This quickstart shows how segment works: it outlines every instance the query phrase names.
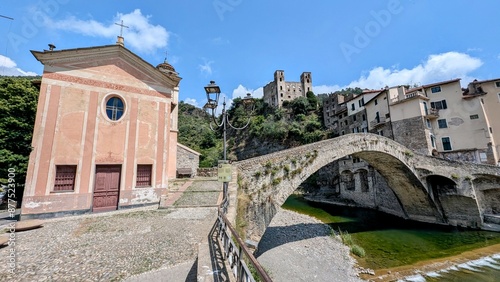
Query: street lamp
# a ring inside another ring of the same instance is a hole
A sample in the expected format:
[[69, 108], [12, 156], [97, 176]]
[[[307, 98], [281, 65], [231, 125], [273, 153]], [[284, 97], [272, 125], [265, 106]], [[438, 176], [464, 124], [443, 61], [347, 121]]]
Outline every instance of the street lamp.
[[[226, 103], [224, 98], [222, 111], [221, 113], [222, 117], [221, 122], [218, 122], [215, 115], [218, 105], [221, 91], [219, 86], [215, 84], [215, 81], [210, 81], [210, 84], [204, 87], [207, 97], [207, 102], [203, 107], [211, 116], [217, 128], [215, 130], [212, 126], [212, 122], [210, 125], [211, 129], [215, 131], [219, 128], [223, 129], [223, 139], [224, 162], [227, 158], [226, 136], [227, 126], [228, 126], [236, 130], [241, 130], [246, 128], [249, 124], [251, 119], [249, 117], [246, 124], [242, 127], [236, 127], [231, 124], [226, 110]], [[250, 93], [247, 93], [246, 97], [242, 98], [242, 103], [247, 111], [250, 113], [253, 112], [254, 100]]]
[[[249, 117], [246, 124], [242, 127], [235, 127], [229, 122], [229, 118], [226, 110], [226, 106], [225, 97], [222, 104], [223, 106], [221, 115], [222, 117], [220, 122], [217, 121], [216, 114], [216, 110], [218, 106], [221, 91], [219, 86], [215, 84], [215, 81], [210, 81], [210, 84], [204, 87], [207, 97], [207, 102], [203, 107], [211, 116], [217, 128], [213, 129], [212, 122], [210, 124], [210, 128], [215, 131], [222, 127], [223, 133], [223, 159], [224, 163], [227, 163], [226, 131], [228, 126], [236, 130], [241, 130], [246, 128], [249, 124], [251, 119]], [[254, 100], [249, 92], [242, 100], [242, 104], [244, 105], [245, 109], [250, 114], [253, 110]], [[224, 198], [227, 199], [228, 183], [227, 181], [223, 181]]]

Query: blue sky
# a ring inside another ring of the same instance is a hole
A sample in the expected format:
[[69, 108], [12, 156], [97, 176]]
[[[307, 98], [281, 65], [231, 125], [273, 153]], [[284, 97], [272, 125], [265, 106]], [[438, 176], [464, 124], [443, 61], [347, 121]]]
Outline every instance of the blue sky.
[[59, 49], [63, 49], [114, 44], [121, 28], [115, 24], [122, 20], [129, 28], [123, 30], [126, 47], [153, 65], [163, 62], [167, 51], [169, 60], [183, 79], [180, 86], [180, 99], [200, 107], [205, 103], [204, 85], [214, 79], [229, 100], [250, 92], [257, 97], [262, 97], [262, 87], [272, 80], [275, 69], [285, 70], [286, 81], [299, 81], [300, 74], [305, 71], [312, 71], [313, 89], [316, 94], [331, 92], [346, 87], [356, 87], [376, 89], [401, 84], [424, 84], [462, 77], [462, 86], [474, 79], [490, 79], [500, 77], [500, 38], [498, 34], [498, 16], [500, 1], [488, 0], [474, 2], [461, 0], [452, 1], [410, 0], [354, 1], [242, 0], [128, 1], [108, 0], [104, 1], [48, 0], [33, 1], [3, 0], [0, 9], [0, 15], [15, 19], [0, 18], [0, 75], [42, 74], [43, 67], [28, 51], [48, 49], [47, 44], [52, 43]]

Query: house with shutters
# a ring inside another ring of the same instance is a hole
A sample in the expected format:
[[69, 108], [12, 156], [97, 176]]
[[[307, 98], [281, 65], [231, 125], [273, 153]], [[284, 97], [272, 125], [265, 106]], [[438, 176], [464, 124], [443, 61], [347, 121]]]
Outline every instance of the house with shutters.
[[21, 218], [32, 218], [51, 217], [63, 214], [77, 214], [113, 210], [159, 203], [160, 197], [166, 193], [169, 179], [176, 177], [177, 125], [177, 109], [180, 78], [174, 68], [165, 61], [155, 67], [126, 48], [123, 43], [123, 38], [119, 36], [117, 44], [74, 49], [56, 50], [52, 44], [50, 50], [31, 51], [35, 58], [44, 65], [33, 137], [21, 211]]

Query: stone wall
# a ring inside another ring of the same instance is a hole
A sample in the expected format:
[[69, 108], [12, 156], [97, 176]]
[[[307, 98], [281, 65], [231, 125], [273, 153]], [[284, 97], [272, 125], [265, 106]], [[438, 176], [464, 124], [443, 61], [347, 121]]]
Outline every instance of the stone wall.
[[237, 160], [243, 160], [264, 155], [265, 155], [283, 150], [288, 149], [286, 146], [272, 142], [262, 142], [256, 139], [250, 139], [245, 143], [237, 141], [238, 144], [244, 144], [237, 147], [233, 151]]
[[191, 177], [195, 177], [197, 174], [197, 170], [199, 166], [199, 154], [195, 152], [184, 146], [177, 146], [177, 169], [184, 168], [182, 169], [187, 168], [191, 169], [192, 173]]
[[[405, 144], [406, 147], [417, 152], [424, 154], [428, 154], [429, 142], [429, 138], [428, 134], [429, 130], [426, 128], [424, 120], [422, 116], [401, 120], [392, 122], [392, 128], [395, 141], [401, 144]], [[427, 134], [422, 134], [424, 132]]]
[[218, 173], [218, 168], [216, 167], [212, 168], [198, 168], [197, 171], [197, 176], [200, 177], [216, 177]]
[[455, 161], [460, 161], [476, 163], [481, 163], [479, 159], [478, 160], [476, 156], [478, 156], [480, 152], [482, 152], [487, 153], [483, 150], [463, 150], [459, 151], [445, 152], [440, 152], [439, 155], [446, 159], [452, 160]]

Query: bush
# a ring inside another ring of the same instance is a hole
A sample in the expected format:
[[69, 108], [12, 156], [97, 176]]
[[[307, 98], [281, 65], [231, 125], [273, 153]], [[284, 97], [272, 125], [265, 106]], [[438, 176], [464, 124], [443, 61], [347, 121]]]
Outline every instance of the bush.
[[365, 250], [361, 247], [359, 245], [353, 244], [350, 249], [353, 254], [359, 257], [364, 257], [365, 255]]
[[277, 178], [272, 180], [272, 185], [275, 186], [281, 183], [282, 179], [283, 178]]
[[350, 247], [350, 252], [359, 257], [364, 257], [366, 254], [364, 249], [360, 246], [356, 244], [355, 245], [350, 233], [349, 235], [349, 233], [347, 231], [343, 232], [339, 227], [339, 235], [343, 243], [344, 244]]
[[299, 114], [295, 116], [295, 120], [300, 122], [305, 120], [306, 118], [307, 117], [303, 114]]
[[289, 176], [288, 175], [290, 172], [290, 166], [288, 165], [284, 165], [283, 169], [284, 171], [285, 176]]
[[346, 231], [344, 232], [339, 229], [339, 234], [341, 238], [343, 243], [348, 246], [354, 245], [353, 244], [353, 240], [350, 234]]

